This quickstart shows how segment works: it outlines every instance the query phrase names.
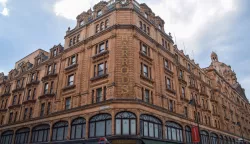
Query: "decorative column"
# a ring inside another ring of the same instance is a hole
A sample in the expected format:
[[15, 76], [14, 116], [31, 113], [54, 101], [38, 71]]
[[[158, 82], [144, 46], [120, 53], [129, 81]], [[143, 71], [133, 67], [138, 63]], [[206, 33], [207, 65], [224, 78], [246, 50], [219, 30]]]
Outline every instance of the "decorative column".
[[52, 140], [52, 134], [53, 126], [52, 122], [50, 122], [50, 126], [49, 139], [48, 141], [51, 142]]
[[71, 128], [71, 119], [69, 117], [68, 122], [68, 127], [67, 140], [70, 140]]

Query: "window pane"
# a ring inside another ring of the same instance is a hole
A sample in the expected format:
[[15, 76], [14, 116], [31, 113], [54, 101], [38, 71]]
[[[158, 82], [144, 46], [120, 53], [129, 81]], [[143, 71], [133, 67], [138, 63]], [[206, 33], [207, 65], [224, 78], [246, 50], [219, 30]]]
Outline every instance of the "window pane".
[[131, 135], [136, 135], [136, 120], [131, 120], [131, 125], [130, 123], [131, 129], [130, 127], [131, 133]]
[[143, 125], [144, 129], [144, 136], [148, 136], [148, 122], [144, 122], [144, 127]]
[[105, 121], [100, 121], [102, 122], [96, 122], [96, 134], [97, 138], [99, 136], [105, 136]]
[[129, 120], [127, 119], [123, 119], [123, 135], [128, 135], [129, 133]]
[[63, 128], [58, 128], [57, 135], [57, 140], [63, 140]]
[[75, 139], [75, 126], [72, 126], [71, 131], [71, 139]]
[[121, 120], [120, 119], [116, 119], [116, 134], [119, 135], [121, 134]]
[[52, 140], [56, 140], [56, 129], [53, 129], [53, 135]]
[[172, 140], [177, 140], [176, 131], [174, 128], [171, 128], [172, 134]]
[[83, 125], [77, 125], [76, 128], [76, 137], [77, 139], [81, 138], [82, 126]]
[[155, 124], [154, 125], [155, 129], [154, 127], [155, 133], [155, 137], [158, 138], [159, 138], [159, 131], [158, 126], [159, 125]]
[[64, 135], [63, 140], [66, 139], [68, 131], [68, 127], [65, 127], [64, 130]]
[[171, 135], [172, 131], [171, 133], [171, 128], [167, 128], [168, 133], [167, 131], [168, 135], [168, 139], [171, 140]]
[[111, 130], [112, 126], [111, 122], [112, 124], [111, 120], [107, 120], [109, 121], [106, 121], [106, 135], [111, 135]]
[[95, 123], [90, 123], [90, 137], [94, 137], [95, 127]]
[[149, 135], [150, 137], [154, 137], [154, 128], [153, 123], [149, 123]]
[[86, 130], [86, 124], [84, 124], [83, 127], [82, 138], [85, 138]]

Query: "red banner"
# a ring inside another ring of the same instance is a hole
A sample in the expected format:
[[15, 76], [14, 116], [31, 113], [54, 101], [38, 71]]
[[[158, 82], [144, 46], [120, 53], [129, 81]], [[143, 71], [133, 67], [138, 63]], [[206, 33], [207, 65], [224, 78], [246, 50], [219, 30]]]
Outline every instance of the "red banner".
[[198, 126], [194, 126], [193, 128], [192, 126], [192, 141], [193, 143], [197, 143], [200, 142], [200, 138]]

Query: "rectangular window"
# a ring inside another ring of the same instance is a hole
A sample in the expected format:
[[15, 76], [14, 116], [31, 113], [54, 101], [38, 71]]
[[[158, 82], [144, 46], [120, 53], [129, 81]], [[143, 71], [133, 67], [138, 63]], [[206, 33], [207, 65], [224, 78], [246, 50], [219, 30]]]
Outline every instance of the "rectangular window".
[[187, 119], [188, 115], [188, 111], [187, 107], [184, 107], [184, 115]]
[[145, 77], [149, 77], [148, 70], [148, 65], [147, 67], [144, 63], [143, 65], [143, 74]]
[[70, 86], [74, 85], [74, 75], [70, 75], [68, 78], [68, 86]]
[[32, 99], [34, 100], [36, 93], [36, 88], [34, 88]]
[[28, 110], [28, 108], [25, 108], [24, 113], [23, 120], [25, 120], [27, 116]]
[[1, 121], [1, 125], [3, 125], [4, 119], [4, 115], [2, 115]]
[[29, 115], [29, 119], [31, 119], [32, 118], [33, 110], [34, 109], [30, 108]]
[[104, 42], [100, 44], [98, 48], [98, 51], [96, 52], [101, 53], [105, 51], [105, 43]]
[[179, 76], [182, 80], [183, 78], [183, 71], [181, 69], [179, 72]]
[[52, 103], [48, 102], [47, 110], [47, 114], [50, 114], [50, 110], [51, 104]]
[[48, 85], [49, 87], [48, 83], [45, 83], [44, 88], [44, 94], [48, 94]]
[[170, 71], [170, 65], [168, 60], [165, 60], [164, 65], [165, 63], [165, 68], [169, 69]]
[[54, 87], [54, 82], [52, 80], [50, 89], [50, 93], [51, 95], [54, 91], [53, 89]]
[[141, 49], [143, 54], [148, 55], [148, 47], [145, 45], [143, 43]]
[[56, 48], [54, 51], [53, 49], [53, 56], [54, 58], [57, 54]]
[[100, 64], [98, 64], [98, 76], [100, 76], [104, 74], [104, 64], [102, 63]]
[[140, 28], [141, 30], [142, 28], [142, 22], [141, 21], [139, 22]]
[[19, 79], [17, 82], [17, 88], [21, 88], [21, 81]]
[[187, 66], [189, 71], [191, 70], [190, 64], [187, 65], [189, 66]]
[[173, 112], [173, 101], [171, 99], [169, 102], [169, 111]]
[[9, 116], [9, 123], [11, 123], [13, 118], [13, 112], [11, 112]]
[[149, 97], [150, 91], [146, 89], [145, 90], [144, 98], [145, 102], [149, 103], [149, 101], [150, 97], [149, 99], [150, 95]]
[[96, 102], [101, 102], [102, 98], [102, 88], [100, 88], [96, 90]]
[[53, 74], [55, 74], [57, 69], [56, 70], [57, 67], [56, 66], [58, 65], [54, 64], [53, 70]]
[[13, 105], [15, 105], [17, 100], [17, 96], [15, 95], [13, 98], [12, 106]]
[[71, 63], [69, 64], [73, 65], [76, 64], [76, 56], [72, 56], [71, 59]]
[[49, 64], [47, 73], [48, 75], [51, 74], [52, 70], [52, 66], [50, 65]]
[[27, 100], [30, 100], [31, 94], [31, 90], [28, 90], [28, 93]]
[[167, 89], [171, 89], [171, 81], [168, 77], [167, 80]]
[[65, 109], [68, 110], [71, 108], [71, 98], [69, 97], [70, 98], [66, 98], [65, 103]]
[[45, 103], [44, 102], [41, 106], [40, 115], [41, 117], [44, 116]]
[[31, 82], [35, 80], [35, 74], [34, 72], [31, 76]]
[[17, 111], [14, 116], [14, 122], [16, 122], [18, 113]]
[[182, 98], [185, 98], [185, 89], [186, 88], [182, 87]]

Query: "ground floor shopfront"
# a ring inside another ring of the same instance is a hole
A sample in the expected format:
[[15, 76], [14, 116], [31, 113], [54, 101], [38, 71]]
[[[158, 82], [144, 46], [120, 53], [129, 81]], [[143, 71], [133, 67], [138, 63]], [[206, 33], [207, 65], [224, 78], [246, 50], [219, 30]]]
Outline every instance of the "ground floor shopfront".
[[[87, 108], [77, 109], [57, 113], [52, 116], [45, 117], [40, 119], [35, 119], [21, 123], [19, 123], [1, 128], [1, 135], [0, 144], [13, 144], [34, 143], [56, 143], [93, 144], [97, 144], [101, 136], [107, 138], [110, 143], [115, 144], [171, 144], [192, 143], [192, 138], [191, 127], [196, 124], [187, 120], [163, 110], [158, 109], [147, 105], [143, 103], [124, 103], [122, 104], [113, 102], [104, 106], [98, 105]], [[201, 126], [201, 140], [202, 144], [218, 144], [222, 143], [227, 144], [236, 144], [239, 137], [216, 130], [207, 129]]]

